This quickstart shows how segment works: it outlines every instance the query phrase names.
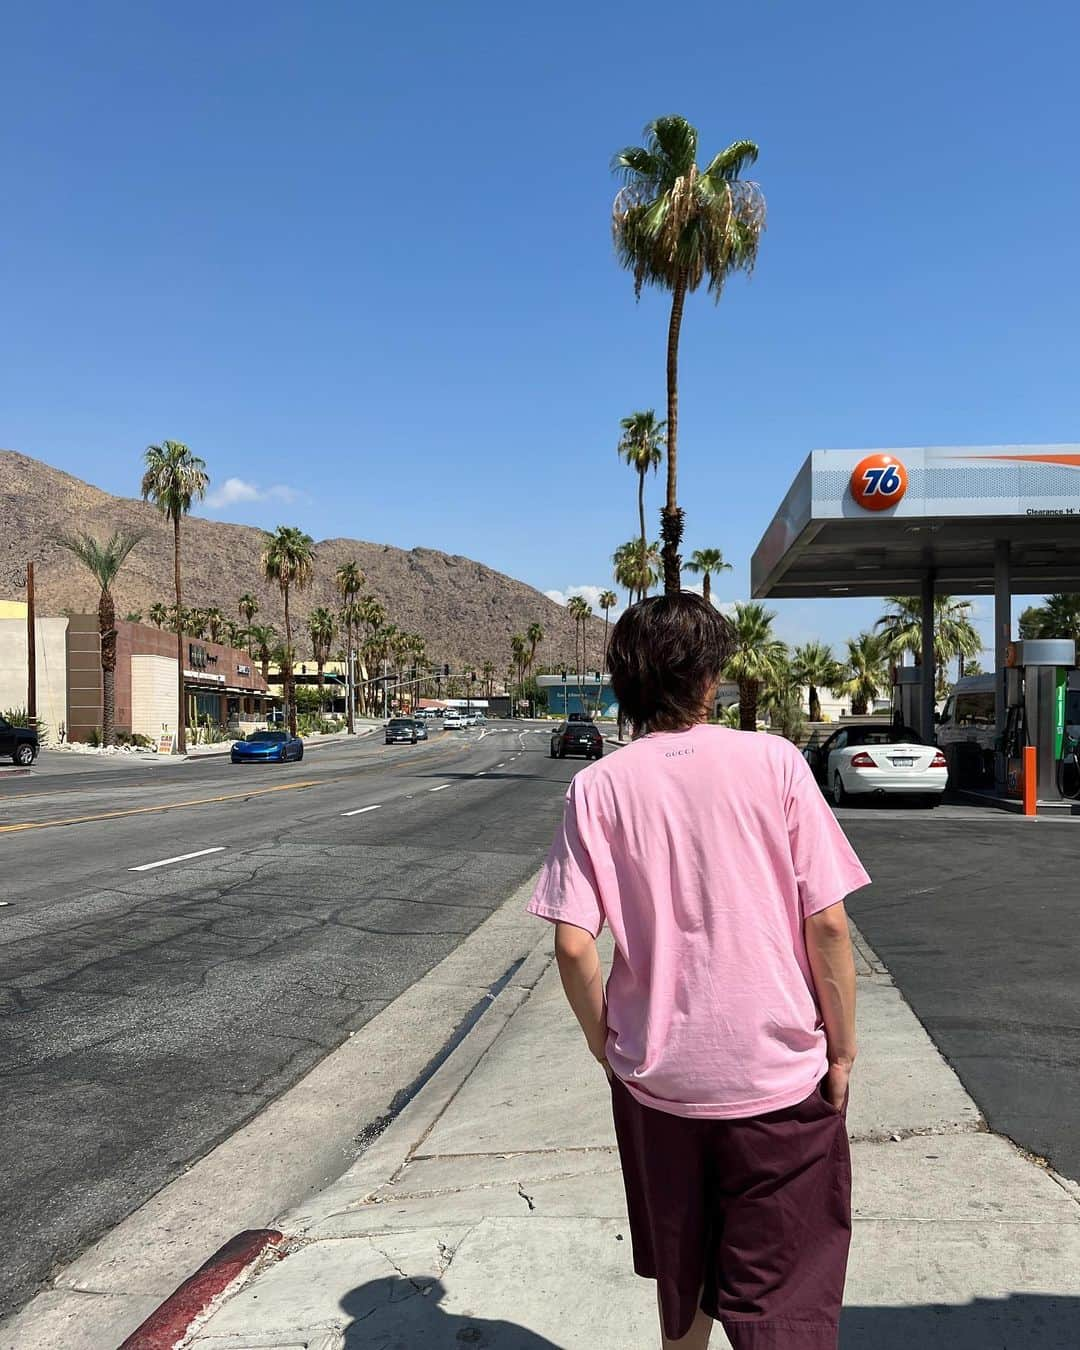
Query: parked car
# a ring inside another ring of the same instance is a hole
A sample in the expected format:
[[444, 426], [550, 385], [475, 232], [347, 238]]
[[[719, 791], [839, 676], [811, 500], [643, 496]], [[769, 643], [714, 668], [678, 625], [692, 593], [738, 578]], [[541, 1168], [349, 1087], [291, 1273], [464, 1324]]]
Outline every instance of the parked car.
[[604, 744], [602, 734], [591, 722], [571, 717], [552, 734], [550, 745], [550, 758], [564, 758], [569, 754], [582, 754], [588, 759], [600, 759], [604, 752]]
[[936, 729], [936, 741], [943, 752], [953, 781], [962, 786], [976, 786], [993, 780], [996, 735], [995, 678], [992, 674], [961, 678], [952, 686]]
[[846, 804], [851, 797], [884, 796], [901, 796], [921, 798], [927, 806], [937, 806], [948, 783], [948, 770], [944, 754], [934, 745], [928, 745], [911, 729], [882, 723], [851, 726], [836, 731], [819, 746], [808, 746], [803, 753], [816, 779], [837, 806]]
[[414, 719], [414, 726], [416, 730], [417, 739], [424, 741], [429, 740], [429, 733], [425, 720], [420, 718]]
[[237, 763], [298, 761], [303, 759], [304, 749], [302, 738], [290, 736], [285, 730], [267, 730], [250, 733], [247, 737], [233, 743], [231, 751], [231, 763]]
[[448, 709], [444, 715], [443, 723], [444, 729], [448, 730], [455, 729], [464, 729], [468, 726], [464, 716], [460, 711], [454, 709]]
[[36, 729], [22, 726], [15, 726], [0, 716], [0, 756], [10, 757], [14, 763], [26, 767], [33, 763], [39, 753], [39, 741]]
[[387, 723], [385, 731], [385, 743], [388, 745], [392, 744], [407, 743], [415, 744], [418, 739], [418, 730], [416, 722], [412, 719], [401, 717], [394, 717]]

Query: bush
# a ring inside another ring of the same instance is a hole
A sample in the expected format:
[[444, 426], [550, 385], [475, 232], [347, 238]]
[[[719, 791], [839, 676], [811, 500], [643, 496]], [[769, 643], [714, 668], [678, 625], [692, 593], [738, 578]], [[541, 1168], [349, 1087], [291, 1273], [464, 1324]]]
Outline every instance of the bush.
[[93, 748], [97, 748], [101, 746], [102, 742], [102, 735], [101, 728], [97, 727], [92, 727], [88, 733], [86, 743]]

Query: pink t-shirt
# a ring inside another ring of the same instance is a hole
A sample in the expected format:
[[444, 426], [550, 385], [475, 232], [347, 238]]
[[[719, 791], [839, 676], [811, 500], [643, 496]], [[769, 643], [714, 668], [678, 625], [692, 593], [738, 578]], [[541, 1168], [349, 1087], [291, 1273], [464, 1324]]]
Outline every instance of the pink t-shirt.
[[606, 919], [616, 948], [607, 988], [608, 1063], [640, 1103], [679, 1115], [739, 1119], [796, 1104], [808, 1096], [827, 1068], [826, 1045], [803, 936], [803, 920], [870, 882], [798, 750], [784, 738], [701, 725], [683, 731], [650, 734], [576, 774], [569, 788], [563, 820], [528, 908], [531, 913], [599, 933]]

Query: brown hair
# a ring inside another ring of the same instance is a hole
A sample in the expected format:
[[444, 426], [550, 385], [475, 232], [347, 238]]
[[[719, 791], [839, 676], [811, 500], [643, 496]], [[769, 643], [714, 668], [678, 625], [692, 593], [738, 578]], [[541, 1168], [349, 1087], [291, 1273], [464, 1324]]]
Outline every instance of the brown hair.
[[612, 685], [622, 712], [638, 732], [681, 730], [700, 720], [706, 696], [721, 673], [734, 645], [730, 622], [708, 602], [694, 593], [681, 592], [645, 599], [627, 610], [614, 627], [607, 657]]

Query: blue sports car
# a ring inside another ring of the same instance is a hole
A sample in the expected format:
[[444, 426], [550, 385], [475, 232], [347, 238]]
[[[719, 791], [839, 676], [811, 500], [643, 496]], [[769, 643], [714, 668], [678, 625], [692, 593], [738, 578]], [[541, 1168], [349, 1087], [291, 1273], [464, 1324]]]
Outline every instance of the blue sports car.
[[234, 742], [231, 752], [231, 763], [250, 762], [283, 762], [289, 760], [301, 760], [303, 756], [303, 741], [298, 737], [293, 737], [283, 730], [255, 731], [242, 740]]

